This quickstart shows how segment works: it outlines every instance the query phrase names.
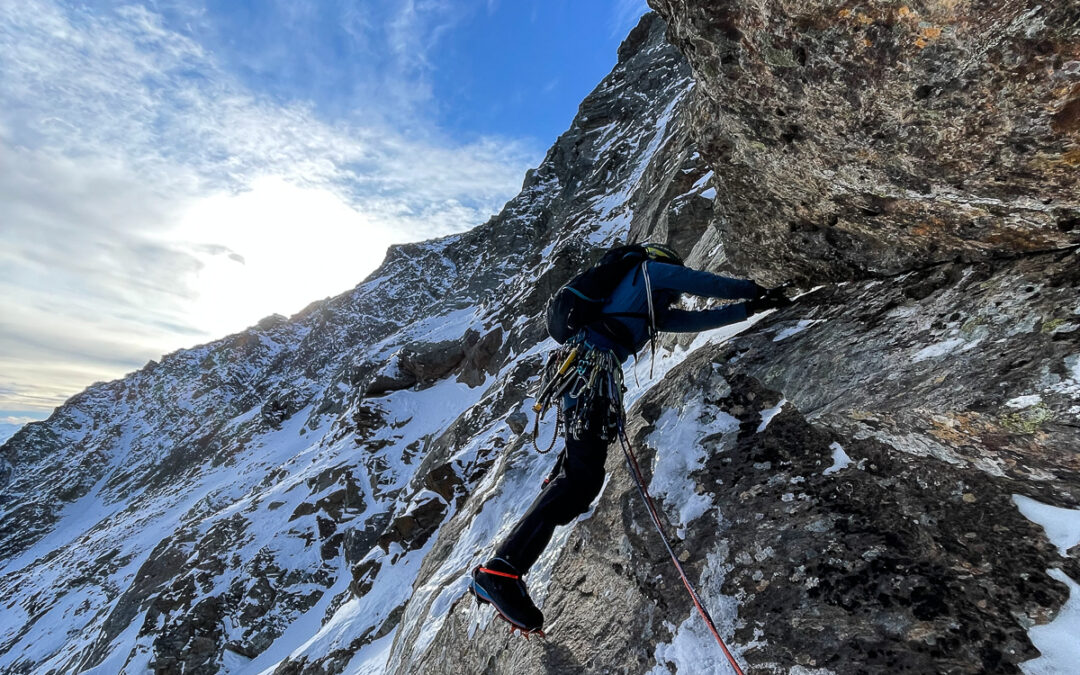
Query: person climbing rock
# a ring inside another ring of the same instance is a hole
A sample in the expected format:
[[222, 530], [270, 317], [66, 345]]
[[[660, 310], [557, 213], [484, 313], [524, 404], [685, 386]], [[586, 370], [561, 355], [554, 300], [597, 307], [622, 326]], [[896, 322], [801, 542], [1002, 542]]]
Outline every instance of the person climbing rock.
[[[556, 404], [565, 445], [538, 496], [485, 564], [474, 569], [470, 589], [481, 603], [490, 603], [511, 626], [527, 635], [542, 632], [543, 616], [530, 597], [522, 579], [547, 546], [557, 525], [567, 524], [589, 509], [603, 485], [608, 445], [616, 439], [624, 425], [622, 363], [655, 338], [658, 332], [698, 332], [738, 322], [757, 312], [791, 304], [781, 289], [767, 289], [752, 281], [735, 279], [685, 267], [682, 258], [670, 247], [652, 242], [618, 247], [608, 251], [598, 263], [569, 282], [552, 297], [547, 310], [548, 331], [562, 346], [549, 354], [534, 408], [538, 413], [534, 442], [540, 419], [550, 402]], [[745, 301], [699, 311], [682, 310], [672, 306], [681, 294]]]

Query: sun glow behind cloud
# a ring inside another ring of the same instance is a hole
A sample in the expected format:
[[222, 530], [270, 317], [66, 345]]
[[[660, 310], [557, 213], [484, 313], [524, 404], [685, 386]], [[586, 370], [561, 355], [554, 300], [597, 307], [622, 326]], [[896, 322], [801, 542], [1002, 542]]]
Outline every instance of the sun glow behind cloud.
[[[183, 216], [173, 238], [190, 243], [202, 265], [191, 281], [199, 300], [192, 313], [193, 322], [218, 335], [236, 331], [272, 313], [293, 314], [312, 301], [347, 289], [379, 264], [388, 245], [402, 240], [402, 234], [352, 208], [329, 189], [296, 186], [281, 177], [265, 177], [252, 180], [249, 190], [236, 194], [223, 192], [197, 201]], [[213, 241], [222, 248], [199, 251], [197, 242]]]
[[[313, 300], [349, 289], [376, 266], [390, 242], [416, 240], [462, 230], [484, 221], [517, 191], [524, 171], [539, 158], [536, 150], [508, 139], [482, 138], [463, 144], [446, 140], [411, 109], [382, 110], [379, 116], [325, 120], [308, 101], [280, 101], [250, 90], [227, 72], [203, 46], [166, 26], [162, 17], [138, 5], [109, 11], [43, 0], [0, 3], [0, 193], [0, 411], [45, 412], [92, 381], [120, 376], [167, 351], [236, 331], [270, 313], [291, 314]], [[394, 12], [396, 40], [419, 46], [439, 24], [426, 24], [421, 5], [384, 2]], [[407, 118], [409, 134], [374, 120]], [[408, 54], [409, 61], [423, 60], [423, 52]]]

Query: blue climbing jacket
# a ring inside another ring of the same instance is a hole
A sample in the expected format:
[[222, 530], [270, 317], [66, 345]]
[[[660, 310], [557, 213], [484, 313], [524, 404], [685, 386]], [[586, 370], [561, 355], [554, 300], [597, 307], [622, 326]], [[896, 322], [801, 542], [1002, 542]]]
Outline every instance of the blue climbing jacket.
[[[671, 304], [681, 292], [704, 297], [728, 299], [753, 299], [761, 296], [765, 289], [752, 281], [735, 279], [664, 262], [649, 260], [645, 264], [652, 293], [657, 331], [676, 332], [698, 332], [741, 321], [749, 316], [744, 303], [730, 304], [714, 309], [691, 311], [669, 308]], [[615, 340], [607, 334], [592, 327], [583, 329], [585, 339], [596, 347], [613, 350], [621, 363], [648, 342], [650, 335], [645, 274], [641, 266], [637, 266], [622, 279], [602, 309], [602, 314], [615, 314], [621, 316], [609, 317], [606, 321], [617, 321], [625, 327], [629, 341]]]

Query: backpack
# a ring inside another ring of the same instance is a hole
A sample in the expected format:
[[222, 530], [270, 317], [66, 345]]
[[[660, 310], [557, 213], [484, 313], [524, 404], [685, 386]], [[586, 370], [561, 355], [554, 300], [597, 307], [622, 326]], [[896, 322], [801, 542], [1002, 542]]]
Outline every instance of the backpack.
[[593, 324], [604, 333], [621, 343], [625, 343], [626, 338], [619, 333], [626, 331], [617, 321], [605, 321], [606, 317], [625, 316], [645, 318], [649, 315], [637, 313], [602, 313], [601, 309], [626, 274], [646, 260], [655, 260], [682, 265], [682, 259], [668, 247], [652, 244], [632, 244], [609, 249], [594, 266], [576, 276], [553, 295], [546, 308], [546, 322], [549, 335], [559, 343], [564, 344], [584, 328]]

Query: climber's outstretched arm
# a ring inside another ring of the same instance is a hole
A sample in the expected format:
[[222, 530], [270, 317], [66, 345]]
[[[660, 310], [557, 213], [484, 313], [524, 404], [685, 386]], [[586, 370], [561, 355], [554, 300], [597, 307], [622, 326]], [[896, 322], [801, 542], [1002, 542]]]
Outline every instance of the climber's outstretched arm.
[[657, 327], [660, 331], [673, 332], [698, 332], [715, 328], [745, 320], [749, 316], [745, 303], [727, 305], [716, 309], [693, 311], [666, 308], [658, 311], [657, 320]]
[[706, 297], [726, 299], [751, 299], [760, 297], [767, 290], [752, 281], [730, 278], [677, 265], [650, 260], [647, 265], [652, 290], [666, 290]]

